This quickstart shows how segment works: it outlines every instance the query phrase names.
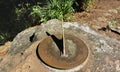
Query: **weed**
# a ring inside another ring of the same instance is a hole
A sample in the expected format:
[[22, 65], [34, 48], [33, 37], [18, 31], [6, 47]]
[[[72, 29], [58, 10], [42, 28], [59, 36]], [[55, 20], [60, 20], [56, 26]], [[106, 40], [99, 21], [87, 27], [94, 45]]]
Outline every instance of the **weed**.
[[111, 20], [113, 21], [108, 21], [108, 26], [111, 28], [115, 28], [113, 29], [117, 28], [117, 21]]
[[[49, 2], [48, 5], [49, 11], [48, 11], [50, 15], [51, 18], [55, 18], [60, 19], [64, 18], [65, 15], [69, 13], [73, 13], [74, 11], [73, 6], [72, 8], [73, 2], [73, 0], [65, 0], [61, 1], [55, 0], [51, 0], [50, 4]], [[49, 9], [49, 7], [50, 7], [50, 8]]]
[[0, 45], [4, 44], [4, 42], [6, 42], [10, 37], [11, 36], [7, 33], [0, 33]]
[[74, 12], [74, 10], [72, 6], [73, 4], [73, 0], [62, 0], [64, 1], [56, 0], [51, 0], [43, 7], [41, 7], [38, 5], [32, 7], [32, 11], [30, 15], [33, 17], [37, 17], [36, 16], [40, 18], [39, 22], [44, 22], [50, 19], [54, 19], [55, 18], [60, 20], [63, 19], [67, 19], [65, 18], [64, 18], [66, 14], [70, 13], [70, 14]]
[[95, 0], [74, 0], [74, 2], [73, 6], [76, 12], [81, 12], [86, 11], [97, 1]]
[[87, 9], [92, 6], [92, 4], [97, 0], [84, 0], [83, 4], [83, 8], [84, 6], [86, 10]]

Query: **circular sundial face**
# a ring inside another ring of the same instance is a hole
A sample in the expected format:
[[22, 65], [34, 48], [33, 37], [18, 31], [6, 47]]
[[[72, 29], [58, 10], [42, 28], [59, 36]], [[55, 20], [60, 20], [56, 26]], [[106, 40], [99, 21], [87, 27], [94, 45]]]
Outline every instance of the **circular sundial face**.
[[[83, 41], [75, 36], [71, 35], [65, 35], [65, 47], [66, 55], [68, 56], [61, 56], [61, 48], [63, 47], [58, 47], [58, 44], [59, 46], [61, 42], [60, 42], [62, 39], [62, 35], [58, 34], [59, 35], [52, 35], [45, 38], [39, 43], [37, 50], [38, 55], [41, 61], [47, 65], [54, 68], [61, 69], [70, 69], [80, 65], [84, 63], [85, 62], [87, 58], [89, 53], [89, 49], [88, 48]], [[57, 43], [56, 45], [56, 41], [58, 41]], [[55, 40], [54, 38], [55, 36]]]

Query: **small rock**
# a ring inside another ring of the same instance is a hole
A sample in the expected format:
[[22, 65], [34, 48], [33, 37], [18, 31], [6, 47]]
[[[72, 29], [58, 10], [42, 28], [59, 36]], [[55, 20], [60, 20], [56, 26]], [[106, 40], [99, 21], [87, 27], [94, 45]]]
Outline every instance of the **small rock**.
[[111, 16], [111, 14], [109, 13], [104, 13], [105, 16]]
[[118, 60], [115, 61], [116, 67], [116, 71], [120, 71], [120, 61]]
[[105, 63], [109, 65], [113, 65], [114, 63], [112, 60], [111, 61], [109, 57], [106, 57], [105, 59]]
[[99, 16], [98, 21], [104, 22], [108, 20], [104, 17], [100, 17]]
[[91, 70], [89, 69], [87, 69], [86, 72], [91, 72]]
[[115, 8], [119, 11], [117, 12], [120, 12], [120, 6], [117, 8]]
[[115, 9], [111, 9], [107, 11], [111, 13], [116, 13], [117, 15], [118, 11]]

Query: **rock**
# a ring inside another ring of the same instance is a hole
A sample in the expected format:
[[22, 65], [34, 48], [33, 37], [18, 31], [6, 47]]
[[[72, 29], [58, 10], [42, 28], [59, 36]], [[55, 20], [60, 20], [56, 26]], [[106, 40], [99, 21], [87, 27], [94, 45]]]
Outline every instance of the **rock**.
[[117, 14], [119, 12], [115, 9], [112, 9], [108, 10], [108, 12]]
[[106, 12], [105, 14], [104, 12], [104, 16], [108, 17], [113, 16], [111, 14]]
[[98, 17], [98, 21], [105, 22], [108, 20], [104, 17]]
[[[3, 57], [5, 58], [0, 58], [0, 72], [26, 72], [24, 71], [33, 72], [40, 72], [41, 70], [44, 72], [57, 72], [55, 71], [63, 72], [65, 71], [72, 72], [76, 71], [81, 72], [119, 72], [119, 64], [118, 64], [120, 61], [120, 41], [116, 40], [116, 39], [105, 36], [98, 33], [93, 30], [88, 26], [86, 24], [75, 22], [64, 22], [65, 33], [73, 35], [83, 40], [89, 48], [91, 52], [90, 51], [90, 55], [86, 63], [86, 65], [79, 67], [81, 68], [67, 70], [63, 70], [55, 69], [45, 65], [46, 64], [41, 63], [41, 61], [37, 58], [36, 51], [37, 46], [42, 39], [46, 37], [47, 37], [46, 32], [48, 32], [51, 34], [61, 34], [62, 32], [61, 25], [61, 21], [54, 19], [38, 26], [32, 27], [25, 30], [19, 33], [14, 39], [10, 47], [8, 53]], [[33, 40], [31, 43], [30, 38], [34, 34], [35, 32], [35, 35], [32, 40]]]
[[5, 45], [0, 46], [0, 57], [5, 55], [7, 52], [11, 44], [11, 42], [6, 42]]
[[108, 25], [111, 30], [120, 35], [120, 25], [115, 21], [108, 21]]
[[119, 14], [120, 12], [120, 6], [116, 8], [118, 11]]

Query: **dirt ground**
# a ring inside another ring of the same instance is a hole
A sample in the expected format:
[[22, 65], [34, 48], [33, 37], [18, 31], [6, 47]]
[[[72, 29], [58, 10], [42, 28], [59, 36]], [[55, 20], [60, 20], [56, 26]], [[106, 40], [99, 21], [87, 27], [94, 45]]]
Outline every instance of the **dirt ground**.
[[86, 23], [92, 28], [98, 32], [111, 37], [120, 40], [120, 34], [107, 30], [103, 29], [106, 28], [109, 22], [115, 22], [113, 23], [120, 27], [120, 0], [96, 0], [96, 1], [88, 10], [81, 13], [80, 12], [76, 13], [75, 13], [74, 17], [75, 15], [74, 21]]

